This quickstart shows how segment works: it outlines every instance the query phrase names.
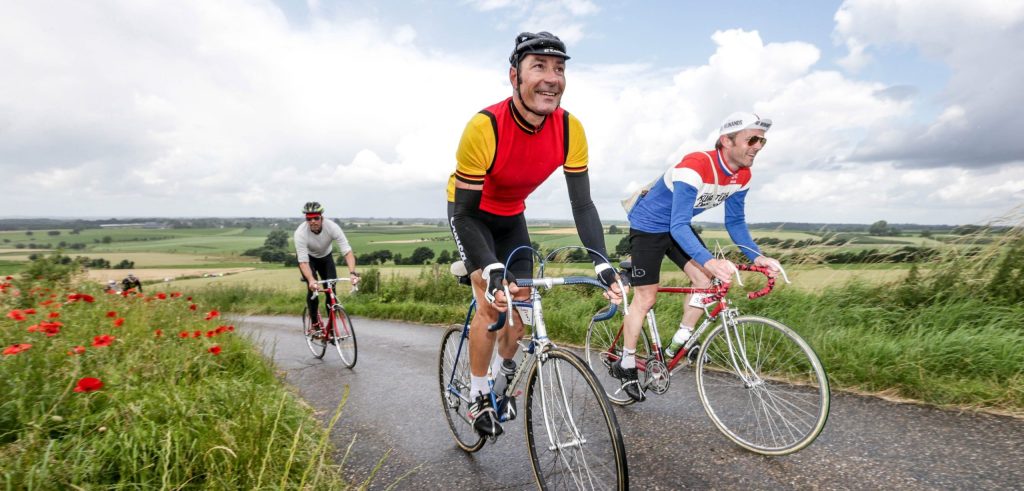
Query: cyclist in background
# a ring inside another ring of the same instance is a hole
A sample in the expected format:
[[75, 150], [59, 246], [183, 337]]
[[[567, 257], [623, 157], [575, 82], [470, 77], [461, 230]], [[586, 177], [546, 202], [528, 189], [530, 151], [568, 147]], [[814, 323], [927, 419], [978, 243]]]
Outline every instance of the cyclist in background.
[[[780, 269], [778, 261], [762, 255], [749, 232], [745, 219], [745, 203], [754, 159], [768, 141], [764, 136], [773, 123], [753, 113], [733, 113], [722, 123], [714, 150], [687, 154], [678, 164], [669, 168], [647, 193], [640, 197], [629, 213], [630, 231], [629, 236], [633, 266], [631, 281], [635, 293], [624, 321], [623, 357], [610, 367], [611, 375], [621, 380], [623, 390], [636, 402], [646, 399], [638, 381], [635, 356], [636, 344], [645, 316], [655, 303], [662, 260], [667, 256], [688, 275], [694, 287], [705, 288], [710, 286], [712, 276], [728, 284], [736, 268], [731, 261], [714, 258], [691, 225], [692, 217], [725, 202], [725, 226], [732, 240], [755, 265], [767, 267], [776, 273]], [[665, 354], [669, 358], [690, 336], [703, 311], [700, 297], [685, 303], [681, 324]]]
[[[519, 290], [515, 283], [515, 276], [532, 276], [532, 256], [524, 253], [517, 254], [506, 273], [504, 263], [517, 247], [531, 245], [524, 213], [526, 198], [558, 168], [563, 170], [578, 234], [584, 245], [606, 256], [602, 224], [591, 198], [588, 171], [588, 146], [580, 121], [559, 106], [565, 86], [565, 62], [569, 59], [563, 41], [548, 32], [531, 33], [523, 32], [516, 37], [508, 74], [513, 90], [512, 96], [482, 110], [472, 117], [463, 132], [456, 154], [457, 166], [449, 180], [447, 192], [449, 222], [461, 257], [470, 273], [477, 309], [471, 322], [469, 354], [471, 373], [471, 393], [475, 399], [469, 411], [477, 431], [488, 437], [503, 433], [490, 397], [487, 375], [497, 338], [499, 356], [493, 360], [492, 374], [514, 372], [514, 358], [523, 330], [520, 320], [496, 333], [487, 329], [509, 305], [503, 289], [505, 279], [515, 299], [527, 299], [528, 290]], [[618, 304], [623, 294], [616, 283], [616, 271], [601, 257], [591, 254], [600, 281], [612, 288], [611, 299]], [[498, 400], [498, 409], [509, 418], [515, 417], [515, 400]]]
[[134, 288], [140, 293], [143, 291], [142, 284], [140, 280], [132, 273], [129, 273], [126, 278], [122, 279], [122, 291], [127, 291], [130, 289]]
[[[332, 242], [336, 242], [347, 265], [352, 285], [358, 285], [359, 276], [356, 271], [355, 256], [341, 227], [333, 221], [325, 220], [323, 215], [324, 209], [320, 203], [313, 201], [305, 204], [302, 210], [306, 220], [294, 231], [294, 242], [300, 271], [311, 293], [321, 290], [317, 280], [337, 279], [336, 267], [332, 254]], [[319, 295], [310, 296], [307, 292], [305, 296], [311, 320], [316, 327], [321, 327], [318, 313]]]

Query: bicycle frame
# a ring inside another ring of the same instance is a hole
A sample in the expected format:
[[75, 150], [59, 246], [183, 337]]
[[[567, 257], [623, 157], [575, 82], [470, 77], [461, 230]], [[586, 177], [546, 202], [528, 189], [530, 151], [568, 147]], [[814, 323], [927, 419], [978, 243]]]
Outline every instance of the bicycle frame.
[[[648, 312], [646, 317], [650, 332], [650, 339], [655, 349], [652, 354], [655, 360], [665, 365], [669, 373], [676, 371], [706, 330], [720, 319], [726, 328], [731, 326], [730, 320], [738, 316], [738, 311], [727, 297], [730, 288], [730, 284], [719, 284], [708, 288], [686, 287], [659, 287], [657, 293], [688, 294], [699, 294], [712, 295], [704, 300], [705, 318], [678, 352], [668, 362], [664, 359], [662, 346], [653, 306]], [[727, 338], [734, 367], [738, 373], [750, 373], [754, 370], [750, 367], [743, 345], [739, 347], [739, 359], [743, 359], [744, 372], [740, 370], [732, 340], [733, 336]], [[774, 278], [769, 276], [767, 286], [761, 290], [749, 293], [748, 297], [752, 299], [767, 295], [774, 287]], [[759, 272], [768, 276], [768, 270], [762, 267], [740, 264], [736, 267], [741, 271], [750, 271]], [[637, 368], [645, 372], [647, 360], [637, 358]], [[625, 330], [620, 329], [613, 343], [618, 343]], [[618, 358], [614, 353], [608, 352], [609, 359], [614, 362]], [[708, 307], [715, 302], [714, 307]]]
[[[587, 284], [604, 288], [603, 284], [592, 278], [580, 276], [553, 278], [518, 279], [517, 284], [521, 287], [530, 287], [529, 300], [515, 300], [510, 303], [510, 308], [529, 309], [531, 315], [521, 316], [530, 319], [531, 333], [528, 339], [519, 341], [522, 350], [526, 355], [515, 371], [512, 378], [503, 394], [492, 394], [492, 404], [497, 404], [496, 396], [503, 395], [508, 396], [516, 394], [518, 385], [534, 364], [544, 359], [544, 355], [554, 344], [547, 336], [546, 324], [543, 317], [542, 297], [539, 286], [550, 288], [558, 285]], [[469, 354], [463, 347], [469, 340], [470, 323], [477, 306], [475, 297], [470, 303], [464, 322], [457, 356], [453, 363], [457, 365], [463, 353]], [[467, 404], [472, 402], [469, 397], [461, 392], [454, 382], [455, 370], [447, 383], [448, 392], [460, 398]], [[614, 316], [618, 310], [613, 303], [606, 314], [594, 317], [597, 320], [605, 320]], [[499, 314], [497, 325], [503, 326], [507, 317], [507, 311]], [[506, 422], [502, 415], [498, 421]], [[493, 380], [490, 385], [493, 389]]]
[[[321, 323], [321, 329], [326, 339], [330, 340], [334, 338], [336, 320], [336, 315], [334, 306], [339, 304], [334, 288], [335, 283], [342, 281], [350, 281], [350, 278], [335, 278], [337, 279], [320, 280], [315, 283], [326, 285], [320, 290], [311, 294], [311, 299], [320, 293], [324, 293], [326, 298], [326, 308], [328, 312], [328, 318], [327, 323]], [[317, 312], [318, 317], [321, 314]]]

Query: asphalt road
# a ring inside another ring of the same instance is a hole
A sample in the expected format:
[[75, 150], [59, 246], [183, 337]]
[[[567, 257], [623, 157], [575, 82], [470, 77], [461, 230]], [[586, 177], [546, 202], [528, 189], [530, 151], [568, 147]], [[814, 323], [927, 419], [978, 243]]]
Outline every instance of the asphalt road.
[[[994, 415], [953, 412], [834, 392], [829, 420], [822, 434], [810, 447], [786, 457], [763, 457], [740, 449], [715, 430], [697, 399], [693, 373], [687, 369], [675, 373], [668, 393], [651, 396], [643, 403], [616, 410], [626, 447], [632, 489], [881, 489], [920, 490], [949, 489], [1024, 489], [1024, 420]], [[337, 408], [346, 386], [351, 394], [331, 437], [341, 457], [352, 444], [343, 469], [355, 484], [366, 481], [377, 464], [382, 465], [367, 486], [371, 489], [535, 489], [521, 420], [508, 423], [505, 434], [473, 455], [456, 447], [443, 415], [438, 390], [438, 356], [443, 327], [354, 318], [359, 345], [358, 362], [354, 369], [344, 368], [337, 353], [329, 350], [324, 360], [316, 360], [306, 348], [297, 317], [248, 317], [240, 320], [241, 331], [256, 338], [285, 375], [286, 379], [327, 421]]]

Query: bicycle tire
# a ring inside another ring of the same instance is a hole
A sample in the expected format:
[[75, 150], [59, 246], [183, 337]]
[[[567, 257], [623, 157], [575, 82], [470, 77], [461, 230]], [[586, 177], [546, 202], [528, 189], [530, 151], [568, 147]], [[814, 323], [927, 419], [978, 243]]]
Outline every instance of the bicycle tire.
[[[696, 365], [696, 380], [699, 397], [706, 412], [717, 428], [729, 439], [740, 446], [755, 453], [774, 456], [791, 454], [804, 448], [815, 440], [823, 429], [829, 413], [830, 397], [827, 375], [814, 350], [792, 329], [774, 320], [755, 316], [740, 316], [726, 324], [719, 324], [705, 339]], [[735, 357], [730, 356], [730, 344], [734, 349]], [[745, 353], [746, 364], [741, 353]]]
[[541, 354], [531, 368], [528, 376], [525, 405], [525, 421], [528, 445], [536, 482], [541, 489], [628, 489], [628, 471], [623, 439], [612, 407], [595, 375], [580, 357], [568, 351], [554, 347]]
[[485, 439], [474, 428], [467, 412], [472, 401], [470, 397], [470, 375], [468, 345], [468, 338], [463, 340], [463, 326], [450, 326], [443, 335], [439, 359], [439, 389], [442, 406], [448, 426], [458, 446], [468, 453], [477, 452], [484, 445]]
[[308, 306], [303, 308], [302, 316], [303, 334], [307, 345], [312, 354], [318, 359], [322, 359], [326, 352], [327, 343], [321, 333], [312, 328], [308, 308]]
[[349, 368], [353, 368], [357, 360], [357, 345], [355, 329], [348, 314], [341, 305], [335, 304], [332, 308], [334, 316], [333, 332], [331, 340], [343, 362]]
[[[599, 382], [605, 389], [606, 396], [611, 403], [621, 406], [627, 406], [636, 402], [621, 389], [621, 381], [610, 374], [610, 365], [622, 355], [622, 321], [615, 317], [612, 319], [597, 321], [592, 318], [586, 334], [584, 356], [588, 365], [594, 373]], [[639, 381], [644, 388], [647, 384], [645, 365], [642, 361], [653, 359], [651, 344], [647, 336], [645, 327], [647, 322], [646, 318], [638, 338], [636, 355]], [[606, 313], [610, 307], [604, 306], [595, 316], [600, 316]]]

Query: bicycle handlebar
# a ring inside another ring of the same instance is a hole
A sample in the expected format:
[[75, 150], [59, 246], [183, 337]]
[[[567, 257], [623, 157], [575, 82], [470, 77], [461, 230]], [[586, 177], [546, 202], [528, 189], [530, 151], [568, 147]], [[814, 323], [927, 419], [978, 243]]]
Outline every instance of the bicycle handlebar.
[[[336, 283], [340, 281], [351, 281], [351, 278], [339, 278], [315, 281], [314, 283], [321, 284]], [[309, 298], [314, 300], [321, 290], [316, 291], [312, 292]], [[353, 293], [358, 290], [357, 286], [353, 284], [352, 289]]]
[[[565, 277], [526, 278], [516, 279], [515, 283], [521, 287], [544, 287], [551, 288], [557, 285], [573, 285], [584, 284], [599, 287], [607, 291], [610, 288], [596, 279], [584, 276], [570, 276]], [[507, 319], [507, 315], [508, 311], [504, 312], [500, 312], [497, 321], [488, 327], [488, 331], [496, 331], [501, 329], [504, 325]], [[604, 320], [614, 315], [617, 311], [617, 308], [613, 302], [608, 314], [602, 315], [600, 319], [594, 318], [597, 320]], [[509, 307], [515, 307], [515, 301], [509, 301]], [[506, 286], [506, 298], [511, 298]]]
[[[767, 280], [766, 286], [758, 291], [750, 292], [747, 295], [749, 299], [755, 299], [769, 294], [774, 289], [776, 279], [770, 275], [771, 272], [769, 268], [747, 264], [736, 264], [737, 270], [742, 271], [758, 272], [766, 276]], [[719, 300], [727, 294], [730, 288], [730, 284], [719, 285], [719, 292], [703, 299], [703, 304], [708, 304]]]

